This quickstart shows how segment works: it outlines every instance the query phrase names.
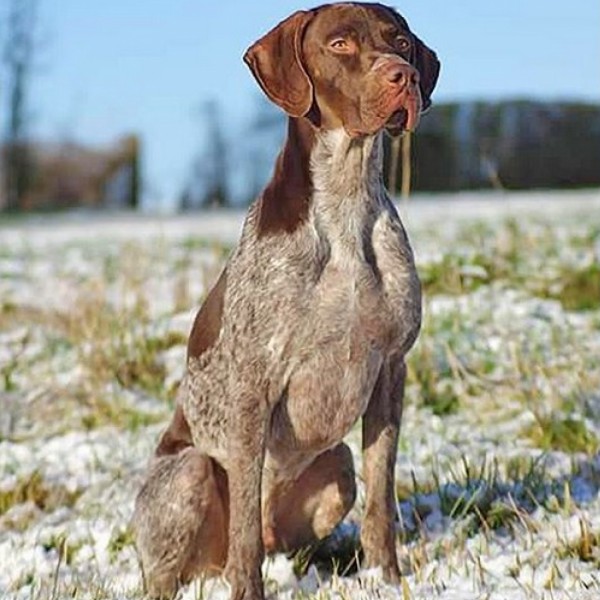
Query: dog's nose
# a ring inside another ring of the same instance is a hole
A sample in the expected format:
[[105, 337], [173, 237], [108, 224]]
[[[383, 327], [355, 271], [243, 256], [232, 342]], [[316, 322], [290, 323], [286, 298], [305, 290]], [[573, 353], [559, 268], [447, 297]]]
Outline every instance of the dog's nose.
[[400, 86], [411, 85], [417, 85], [419, 81], [419, 73], [415, 68], [408, 64], [403, 64], [395, 61], [391, 62], [383, 68], [384, 76], [390, 83]]

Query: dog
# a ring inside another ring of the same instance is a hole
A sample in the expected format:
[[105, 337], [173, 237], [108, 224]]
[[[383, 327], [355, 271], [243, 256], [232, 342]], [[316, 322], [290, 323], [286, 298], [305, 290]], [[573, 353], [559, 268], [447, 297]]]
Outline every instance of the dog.
[[277, 159], [272, 178], [247, 214], [238, 244], [199, 311], [189, 337], [186, 375], [181, 385], [172, 421], [162, 436], [136, 503], [132, 525], [148, 592], [155, 596], [172, 596], [180, 585], [201, 574], [224, 574], [234, 600], [263, 600], [261, 565], [265, 552], [288, 551], [327, 536], [351, 509], [357, 495], [352, 454], [342, 440], [361, 417], [366, 497], [360, 537], [366, 566], [380, 567], [387, 582], [399, 582], [395, 537], [394, 473], [405, 379], [405, 356], [418, 335], [421, 321], [421, 290], [408, 237], [382, 182], [383, 134], [413, 130], [430, 102], [441, 66], [434, 52], [419, 39], [395, 10], [380, 4], [341, 3], [293, 13], [250, 47], [243, 58], [265, 95], [288, 114], [287, 138]]

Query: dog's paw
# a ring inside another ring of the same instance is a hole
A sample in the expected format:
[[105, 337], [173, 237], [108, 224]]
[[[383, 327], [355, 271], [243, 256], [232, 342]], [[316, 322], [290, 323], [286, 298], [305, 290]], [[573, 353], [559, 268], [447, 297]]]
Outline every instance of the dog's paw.
[[401, 580], [401, 576], [400, 571], [396, 563], [390, 563], [392, 564], [382, 567], [382, 576], [385, 582], [392, 585], [400, 585]]
[[393, 585], [399, 585], [401, 581], [401, 575], [397, 560], [396, 559], [395, 552], [391, 549], [387, 552], [381, 549], [376, 552], [370, 551], [366, 548], [364, 548], [365, 554], [363, 562], [363, 567], [380, 569], [383, 580], [387, 583]]
[[264, 600], [264, 593], [262, 580], [260, 573], [249, 575], [238, 568], [232, 567], [227, 567], [223, 575], [231, 587], [231, 600]]

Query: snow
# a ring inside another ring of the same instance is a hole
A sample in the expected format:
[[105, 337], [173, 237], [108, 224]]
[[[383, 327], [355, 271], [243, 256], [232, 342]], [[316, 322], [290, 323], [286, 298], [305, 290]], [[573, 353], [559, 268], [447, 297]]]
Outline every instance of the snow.
[[[579, 312], [566, 310], [558, 298], [542, 297], [522, 285], [523, 277], [550, 281], [566, 269], [578, 269], [600, 260], [600, 191], [479, 194], [418, 198], [400, 206], [421, 270], [453, 253], [464, 258], [459, 273], [478, 284], [461, 294], [436, 294], [426, 297], [425, 326], [413, 357], [431, 360], [437, 392], [448, 389], [460, 399], [457, 411], [436, 415], [420, 396], [422, 390], [413, 382], [408, 389], [396, 470], [399, 487], [399, 557], [404, 576], [401, 586], [385, 585], [378, 569], [334, 574], [313, 563], [303, 575], [295, 575], [293, 559], [280, 554], [265, 561], [263, 572], [269, 598], [458, 599], [598, 598], [600, 593], [600, 455], [596, 452], [542, 446], [532, 432], [542, 417], [571, 418], [600, 440], [600, 308]], [[0, 223], [0, 598], [141, 598], [143, 594], [136, 554], [126, 530], [145, 466], [170, 415], [172, 397], [155, 397], [146, 389], [115, 378], [104, 381], [94, 355], [121, 351], [109, 336], [134, 342], [139, 338], [177, 336], [175, 343], [156, 352], [165, 390], [174, 390], [184, 371], [185, 338], [201, 298], [218, 273], [227, 249], [237, 238], [243, 214], [235, 211], [169, 217], [75, 214]], [[516, 222], [531, 239], [517, 280], [489, 280], [490, 272], [471, 261], [476, 251], [493, 254], [504, 242], [506, 219]], [[364, 492], [360, 479], [357, 505], [327, 544], [333, 555], [344, 545], [356, 543]], [[191, 583], [178, 594], [181, 599], [228, 598], [226, 583], [215, 579]], [[126, 316], [109, 330], [79, 331], [82, 307]], [[361, 463], [358, 427], [347, 436], [359, 471]], [[467, 232], [484, 223], [481, 246], [476, 249]], [[486, 522], [482, 524], [476, 513], [490, 510]], [[493, 515], [504, 515], [497, 526], [490, 526]]]

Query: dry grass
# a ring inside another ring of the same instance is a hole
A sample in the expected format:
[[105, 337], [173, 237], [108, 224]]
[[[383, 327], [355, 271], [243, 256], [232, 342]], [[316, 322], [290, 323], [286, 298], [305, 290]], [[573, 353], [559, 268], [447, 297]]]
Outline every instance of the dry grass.
[[[471, 597], [563, 598], [598, 590], [600, 523], [596, 517], [600, 472], [596, 459], [600, 440], [600, 325], [597, 252], [600, 230], [592, 220], [572, 227], [513, 218], [500, 222], [463, 223], [452, 235], [451, 245], [433, 239], [432, 248], [447, 247], [442, 257], [426, 258], [420, 268], [426, 293], [425, 318], [421, 337], [410, 355], [406, 407], [398, 464], [397, 493], [400, 510], [397, 537], [405, 579], [400, 589], [389, 590], [376, 578], [348, 579], [360, 566], [362, 557], [356, 528], [297, 553], [291, 564], [304, 586], [291, 593], [269, 575], [269, 591], [303, 599], [355, 598], [361, 593], [383, 598], [444, 598], [469, 582]], [[10, 418], [0, 431], [0, 440], [26, 445], [42, 436], [50, 439], [74, 430], [115, 435], [146, 440], [146, 448], [169, 416], [184, 356], [186, 335], [195, 307], [218, 274], [230, 248], [194, 239], [103, 246], [79, 243], [58, 248], [53, 256], [29, 250], [26, 259], [32, 272], [49, 262], [57, 289], [67, 284], [69, 301], [63, 304], [36, 297], [36, 280], [1, 280], [7, 291], [0, 303], [0, 329], [7, 351], [0, 360], [0, 398]], [[138, 572], [127, 519], [133, 492], [139, 483], [148, 452], [136, 458], [97, 459], [104, 478], [74, 492], [39, 471], [13, 478], [0, 492], [0, 530], [24, 534], [60, 509], [72, 512], [64, 523], [47, 525], [37, 542], [38, 552], [54, 561], [52, 574], [26, 568], [9, 592], [41, 599], [143, 597], [139, 585], [124, 593], [114, 586], [120, 575]], [[198, 582], [185, 598], [209, 598], [212, 582]], [[6, 518], [27, 505], [40, 512], [16, 522]], [[90, 530], [81, 537], [71, 525], [78, 518]], [[578, 490], [584, 481], [594, 499], [584, 501]], [[91, 530], [102, 519], [111, 524], [101, 535]], [[24, 299], [17, 294], [21, 285], [34, 290]], [[354, 431], [348, 440], [356, 449], [361, 444]], [[419, 249], [419, 231], [412, 237]]]
[[37, 470], [29, 476], [17, 479], [12, 487], [6, 490], [0, 490], [0, 516], [6, 513], [12, 508], [20, 504], [31, 503], [42, 510], [51, 511], [59, 507], [64, 506], [70, 507], [74, 505], [81, 493], [80, 491], [70, 491], [60, 484], [49, 484]]

